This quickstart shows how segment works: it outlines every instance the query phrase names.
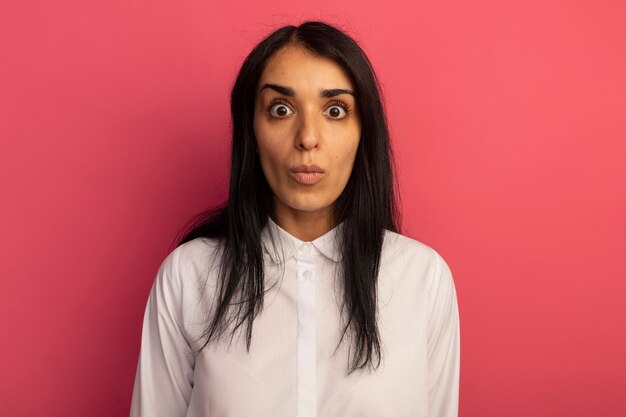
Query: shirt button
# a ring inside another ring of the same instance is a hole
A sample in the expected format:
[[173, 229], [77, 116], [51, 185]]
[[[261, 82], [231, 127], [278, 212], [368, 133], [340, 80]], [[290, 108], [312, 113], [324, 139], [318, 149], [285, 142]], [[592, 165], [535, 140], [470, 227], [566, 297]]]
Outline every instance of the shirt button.
[[302, 253], [308, 254], [310, 251], [310, 245], [308, 244], [303, 244], [300, 249]]
[[311, 271], [309, 270], [305, 270], [303, 274], [304, 278], [306, 279], [310, 278], [311, 274]]

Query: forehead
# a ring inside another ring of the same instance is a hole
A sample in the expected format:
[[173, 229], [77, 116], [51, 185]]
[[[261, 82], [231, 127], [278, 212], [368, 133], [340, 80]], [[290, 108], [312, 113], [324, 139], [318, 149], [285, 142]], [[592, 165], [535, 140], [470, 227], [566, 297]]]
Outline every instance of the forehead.
[[265, 83], [276, 83], [291, 87], [296, 91], [310, 92], [317, 93], [319, 89], [334, 88], [355, 89], [346, 71], [332, 59], [326, 57], [315, 55], [304, 48], [299, 46], [290, 45], [281, 49], [269, 58], [259, 80], [258, 88]]

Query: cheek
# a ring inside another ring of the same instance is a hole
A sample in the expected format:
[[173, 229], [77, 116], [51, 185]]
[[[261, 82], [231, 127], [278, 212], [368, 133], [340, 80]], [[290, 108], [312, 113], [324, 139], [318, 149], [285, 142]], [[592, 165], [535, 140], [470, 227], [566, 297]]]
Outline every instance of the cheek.
[[338, 166], [344, 170], [351, 171], [351, 168], [355, 159], [359, 143], [359, 139], [354, 139], [348, 143], [344, 144], [344, 146], [336, 152], [334, 156], [335, 162]]
[[256, 122], [255, 120], [254, 131], [255, 135], [256, 147], [258, 153], [262, 164], [265, 166], [272, 163], [275, 158], [278, 151], [277, 146], [278, 140], [277, 142], [275, 133], [266, 127], [263, 122]]
[[333, 155], [333, 161], [337, 175], [335, 184], [333, 185], [334, 193], [341, 192], [345, 187], [348, 182], [352, 172], [357, 151], [358, 143], [341, 149]]
[[286, 158], [288, 150], [284, 145], [285, 141], [281, 141], [279, 137], [273, 137], [272, 139], [268, 140], [262, 138], [257, 140], [257, 149], [262, 160], [272, 164], [278, 164]]
[[262, 158], [269, 162], [270, 161], [279, 160], [283, 159], [289, 149], [288, 142], [289, 144], [290, 133], [287, 126], [274, 126], [268, 123], [264, 120], [259, 120], [255, 119], [254, 127], [254, 131], [257, 149]]
[[274, 174], [272, 173], [276, 171], [276, 163], [277, 157], [271, 154], [271, 149], [264, 148], [261, 143], [258, 148], [258, 153], [262, 169], [268, 179], [270, 179]]
[[267, 180], [273, 188], [281, 183], [282, 184], [281, 173], [284, 169], [284, 164], [287, 159], [283, 148], [278, 141], [268, 141], [263, 138], [259, 138], [257, 141], [258, 156], [260, 160], [261, 167]]

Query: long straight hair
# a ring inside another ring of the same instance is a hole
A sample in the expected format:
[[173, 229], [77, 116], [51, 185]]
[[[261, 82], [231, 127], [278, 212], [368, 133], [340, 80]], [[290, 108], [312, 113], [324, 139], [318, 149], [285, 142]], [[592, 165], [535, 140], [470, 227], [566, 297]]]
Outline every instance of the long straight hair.
[[253, 123], [256, 88], [266, 61], [279, 50], [288, 45], [302, 46], [315, 55], [331, 58], [347, 72], [355, 86], [355, 101], [361, 116], [361, 135], [351, 175], [343, 191], [337, 199], [333, 213], [335, 224], [342, 224], [338, 237], [341, 242], [342, 258], [339, 270], [342, 278], [343, 302], [341, 309], [344, 325], [337, 349], [347, 334], [352, 339], [348, 373], [365, 368], [378, 368], [381, 361], [381, 343], [377, 320], [377, 298], [378, 276], [385, 229], [396, 232], [400, 229], [395, 176], [387, 122], [378, 81], [369, 59], [356, 42], [341, 30], [324, 22], [308, 21], [297, 26], [287, 25], [276, 30], [258, 44], [244, 60], [231, 92], [232, 136], [231, 167], [228, 200], [221, 205], [199, 214], [187, 226], [178, 245], [199, 237], [217, 239], [220, 249], [216, 305], [203, 333], [201, 350], [210, 342], [222, 337], [233, 322], [230, 338], [246, 322], [246, 349], [250, 349], [253, 321], [264, 306], [264, 269], [261, 233], [274, 209], [274, 197], [261, 168], [256, 148]]

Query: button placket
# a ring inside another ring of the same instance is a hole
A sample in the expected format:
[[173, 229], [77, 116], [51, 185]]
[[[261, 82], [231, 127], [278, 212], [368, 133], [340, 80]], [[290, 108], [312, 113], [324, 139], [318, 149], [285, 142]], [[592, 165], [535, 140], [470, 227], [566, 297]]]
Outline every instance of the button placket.
[[298, 300], [297, 315], [298, 319], [297, 340], [297, 417], [315, 417], [317, 413], [316, 368], [316, 296], [315, 280], [311, 279], [314, 271], [314, 264], [311, 244], [305, 243], [298, 250], [297, 259], [297, 286]]

